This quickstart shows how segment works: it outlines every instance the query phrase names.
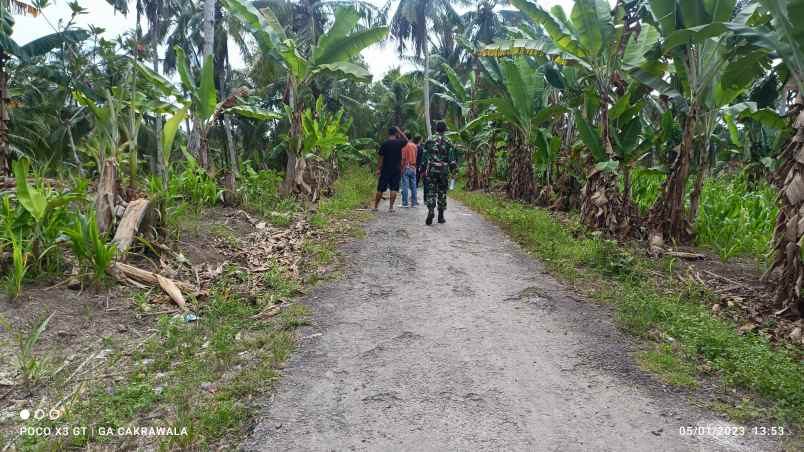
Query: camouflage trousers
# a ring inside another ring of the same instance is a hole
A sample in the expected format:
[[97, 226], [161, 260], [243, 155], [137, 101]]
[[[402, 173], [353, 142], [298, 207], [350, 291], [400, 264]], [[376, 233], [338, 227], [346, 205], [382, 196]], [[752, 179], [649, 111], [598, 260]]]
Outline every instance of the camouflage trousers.
[[439, 210], [445, 210], [447, 206], [448, 174], [432, 174], [425, 177], [425, 203], [428, 209], [433, 209], [437, 205]]

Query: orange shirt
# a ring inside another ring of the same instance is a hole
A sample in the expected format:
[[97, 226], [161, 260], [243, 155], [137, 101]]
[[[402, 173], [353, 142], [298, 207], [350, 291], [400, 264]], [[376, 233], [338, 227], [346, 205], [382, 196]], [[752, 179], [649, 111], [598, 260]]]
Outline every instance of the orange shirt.
[[416, 166], [417, 148], [416, 144], [410, 141], [402, 148], [402, 158], [403, 164], [407, 167], [411, 167], [415, 168]]

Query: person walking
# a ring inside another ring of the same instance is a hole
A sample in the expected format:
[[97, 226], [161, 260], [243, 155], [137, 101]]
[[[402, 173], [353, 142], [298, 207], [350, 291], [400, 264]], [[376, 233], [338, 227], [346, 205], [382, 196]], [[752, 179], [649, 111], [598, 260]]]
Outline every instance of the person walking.
[[400, 186], [402, 163], [402, 147], [407, 144], [407, 138], [398, 127], [391, 127], [388, 131], [388, 138], [383, 142], [378, 151], [379, 157], [378, 166], [376, 173], [378, 179], [377, 192], [375, 197], [373, 210], [377, 210], [383, 194], [386, 190], [390, 190], [389, 203], [389, 211], [393, 211], [396, 198]]
[[417, 165], [417, 144], [413, 141], [409, 141], [402, 149], [402, 180], [401, 184], [402, 194], [402, 208], [408, 208], [408, 199], [410, 196], [410, 207], [418, 207], [417, 196], [417, 183], [416, 179]]
[[447, 195], [450, 173], [457, 170], [457, 165], [455, 147], [444, 135], [447, 129], [446, 124], [440, 120], [436, 125], [437, 135], [425, 142], [422, 163], [425, 169], [424, 177], [425, 189], [425, 203], [428, 209], [426, 224], [431, 225], [435, 216], [434, 209], [438, 206], [438, 223], [445, 223], [444, 211], [447, 207]]

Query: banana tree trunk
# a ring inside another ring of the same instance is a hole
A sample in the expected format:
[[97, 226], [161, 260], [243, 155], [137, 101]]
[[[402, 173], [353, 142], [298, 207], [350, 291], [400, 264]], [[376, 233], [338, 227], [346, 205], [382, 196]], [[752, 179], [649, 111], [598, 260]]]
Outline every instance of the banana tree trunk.
[[200, 166], [205, 169], [209, 169], [209, 162], [207, 141], [205, 137], [203, 137], [203, 126], [199, 118], [194, 115], [192, 121], [192, 127], [189, 139], [188, 147], [191, 154], [195, 156]]
[[[594, 163], [583, 190], [583, 195], [581, 209], [581, 219], [583, 224], [590, 228], [603, 231], [610, 235], [622, 237], [630, 234], [630, 221], [626, 216], [623, 207], [622, 197], [618, 190], [616, 173], [601, 170], [594, 167]], [[600, 119], [602, 126], [602, 142], [607, 155], [611, 159], [615, 158], [608, 125], [608, 108], [607, 89], [601, 88], [604, 96], [600, 112]]]
[[302, 142], [302, 106], [300, 101], [297, 97], [297, 91], [296, 81], [289, 77], [288, 80], [288, 103], [291, 107], [290, 127], [288, 134], [287, 161], [285, 178], [280, 189], [281, 193], [286, 194], [303, 194], [308, 196], [312, 194], [312, 188], [303, 180], [307, 165], [303, 155]]
[[466, 186], [467, 190], [473, 191], [479, 189], [481, 185], [480, 174], [478, 166], [477, 156], [477, 152], [473, 150], [467, 154], [467, 179]]
[[8, 105], [7, 76], [5, 68], [6, 63], [10, 57], [4, 52], [0, 51], [0, 174], [7, 176], [11, 176], [9, 157], [10, 159], [10, 149], [8, 137], [8, 126], [9, 118]]
[[429, 70], [430, 62], [429, 47], [425, 42], [424, 51], [425, 52], [424, 59], [424, 84], [423, 88], [424, 104], [424, 110], [426, 130], [428, 140], [432, 135], [432, 129], [430, 111], [431, 107], [430, 102], [430, 93]]
[[484, 168], [483, 175], [481, 182], [481, 187], [487, 190], [490, 188], [490, 184], [496, 169], [496, 137], [497, 133], [495, 129], [492, 133], [491, 139], [489, 143], [486, 163]]
[[236, 147], [234, 137], [232, 130], [232, 125], [231, 116], [227, 114], [224, 114], [224, 129], [226, 137], [227, 143], [228, 158], [230, 169], [233, 173], [237, 174], [239, 168], [237, 158]]
[[782, 163], [773, 175], [773, 183], [780, 189], [779, 204], [780, 209], [776, 221], [773, 245], [773, 262], [763, 277], [763, 281], [775, 280], [775, 299], [781, 308], [788, 310], [795, 318], [804, 316], [804, 303], [801, 292], [804, 285], [804, 265], [801, 242], [804, 237], [804, 98], [800, 92], [795, 103], [791, 108], [794, 134], [787, 142], [779, 158]]
[[714, 124], [714, 117], [711, 113], [706, 121], [707, 123], [703, 147], [699, 155], [698, 171], [690, 198], [690, 208], [689, 221], [694, 223], [697, 219], [704, 182], [709, 170], [710, 158], [709, 159], [710, 139]]
[[532, 154], [530, 150], [526, 145], [527, 141], [521, 132], [517, 131], [512, 144], [511, 153], [509, 157], [509, 173], [508, 194], [513, 199], [528, 201], [532, 200], [535, 194], [534, 177], [533, 173]]
[[685, 199], [686, 185], [689, 174], [690, 162], [694, 144], [694, 131], [697, 124], [697, 105], [691, 104], [685, 120], [681, 146], [672, 167], [671, 173], [664, 185], [662, 193], [652, 207], [648, 219], [650, 234], [649, 241], [652, 247], [663, 245], [665, 239], [680, 242], [685, 242], [690, 240], [692, 236], [691, 224], [685, 216]]

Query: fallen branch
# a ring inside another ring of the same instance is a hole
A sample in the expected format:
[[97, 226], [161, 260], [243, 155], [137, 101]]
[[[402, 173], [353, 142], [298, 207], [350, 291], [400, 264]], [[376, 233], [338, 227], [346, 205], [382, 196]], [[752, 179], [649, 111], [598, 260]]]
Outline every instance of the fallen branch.
[[[0, 178], [0, 189], [5, 189], [16, 190], [16, 178], [8, 177]], [[58, 180], [45, 178], [43, 179], [27, 178], [28, 183], [32, 185], [36, 184], [40, 181], [46, 185], [55, 186], [59, 186], [60, 184]]]
[[680, 251], [664, 250], [664, 254], [674, 257], [677, 257], [682, 259], [699, 260], [703, 259], [707, 256], [703, 255], [705, 254], [684, 252]]
[[274, 316], [280, 312], [281, 310], [280, 306], [276, 305], [272, 305], [267, 308], [258, 314], [251, 317], [252, 320], [256, 320], [264, 318], [269, 318]]
[[[126, 283], [128, 278], [138, 283], [149, 285], [154, 287], [159, 286], [161, 287], [159, 278], [161, 275], [135, 267], [131, 265], [119, 262], [116, 262], [111, 269], [112, 275]], [[195, 287], [190, 284], [178, 281], [171, 280], [180, 291], [190, 294], [196, 294], [200, 292]]]
[[196, 295], [200, 293], [196, 288], [189, 284], [171, 279], [155, 273], [140, 269], [136, 267], [126, 264], [117, 261], [113, 266], [111, 270], [112, 275], [119, 281], [140, 286], [144, 284], [155, 287], [159, 287], [184, 311], [188, 311], [187, 304], [182, 292]]
[[745, 287], [745, 285], [735, 280], [717, 274], [705, 269], [702, 270], [702, 271], [713, 277], [717, 278], [737, 286], [744, 287]]

